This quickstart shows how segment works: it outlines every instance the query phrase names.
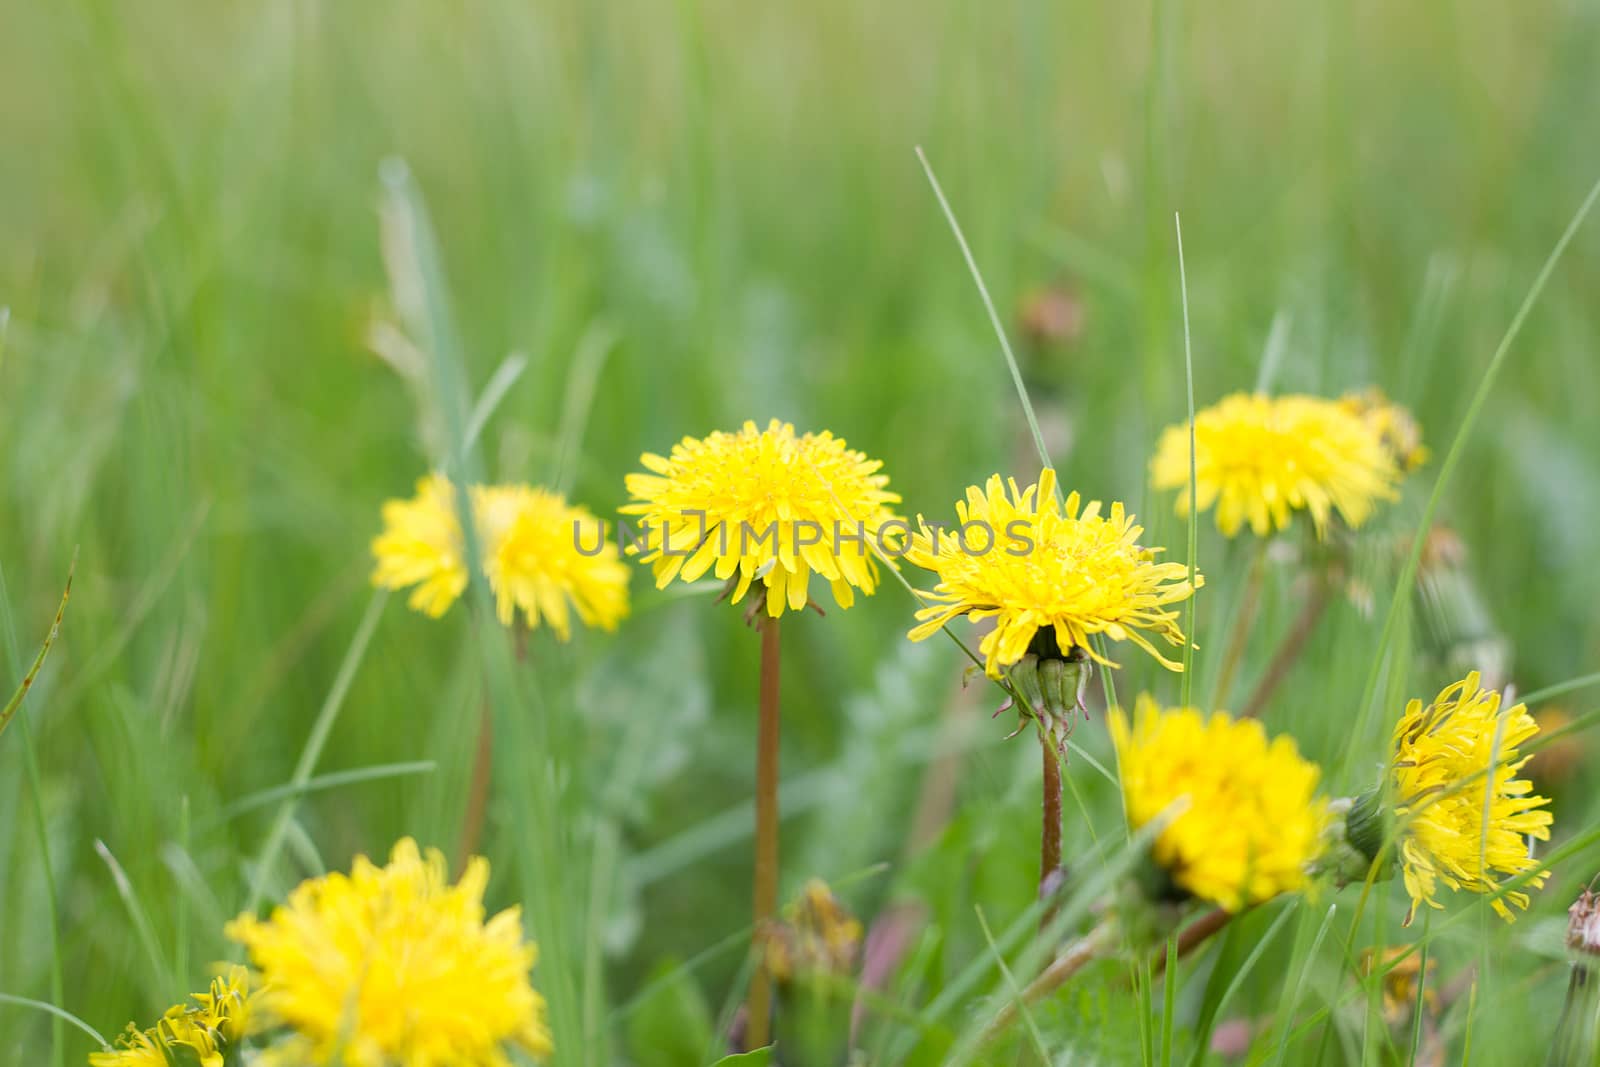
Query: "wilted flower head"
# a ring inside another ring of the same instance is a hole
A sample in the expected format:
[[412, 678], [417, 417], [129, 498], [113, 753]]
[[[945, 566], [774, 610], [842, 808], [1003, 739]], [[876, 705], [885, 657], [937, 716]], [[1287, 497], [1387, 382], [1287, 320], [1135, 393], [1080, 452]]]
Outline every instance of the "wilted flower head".
[[223, 1067], [231, 1051], [237, 1048], [249, 1029], [251, 1005], [247, 973], [243, 967], [233, 967], [227, 975], [214, 978], [207, 992], [192, 995], [192, 1003], [177, 1005], [168, 1010], [154, 1028], [140, 1030], [131, 1022], [112, 1051], [92, 1053], [89, 1058], [90, 1067], [168, 1067], [173, 1063], [197, 1063], [205, 1067]]
[[[1412, 699], [1394, 730], [1394, 749], [1387, 792], [1381, 788], [1357, 799], [1349, 817], [1350, 839], [1369, 859], [1379, 856], [1385, 830], [1383, 804], [1390, 803], [1403, 879], [1412, 903], [1406, 920], [1409, 924], [1419, 903], [1442, 909], [1437, 897], [1439, 882], [1452, 889], [1498, 895], [1506, 879], [1539, 870], [1527, 883], [1541, 886], [1546, 877], [1530, 854], [1527, 838], [1547, 840], [1552, 819], [1547, 798], [1532, 794], [1532, 783], [1516, 776], [1530, 757], [1519, 755], [1519, 747], [1537, 734], [1539, 728], [1522, 703], [1501, 712], [1499, 693], [1479, 689], [1480, 676], [1475, 672], [1442, 690], [1429, 705]], [[1530, 900], [1526, 893], [1510, 892], [1491, 901], [1495, 910], [1509, 921], [1514, 917], [1505, 901], [1525, 910]]]
[[1410, 472], [1424, 465], [1430, 457], [1430, 452], [1423, 443], [1420, 425], [1408, 409], [1389, 400], [1382, 390], [1374, 386], [1345, 394], [1340, 401], [1341, 405], [1364, 420], [1377, 434], [1401, 471]]
[[832, 892], [828, 885], [819, 879], [811, 879], [805, 886], [799, 899], [788, 907], [782, 922], [772, 924], [761, 934], [766, 967], [776, 981], [786, 982], [810, 975], [849, 976], [853, 971], [863, 932], [861, 924]]
[[[519, 613], [530, 629], [547, 622], [562, 641], [570, 637], [570, 614], [575, 612], [584, 624], [610, 630], [628, 613], [628, 572], [602, 524], [588, 509], [569, 504], [561, 494], [525, 485], [472, 486], [469, 493], [486, 574], [501, 622], [509, 626]], [[383, 509], [384, 530], [371, 544], [376, 563], [372, 581], [379, 587], [393, 589], [415, 586], [408, 605], [434, 618], [443, 615], [468, 584], [469, 576], [454, 486], [441, 474], [419, 480], [415, 498], [387, 501]]]
[[1220, 711], [1207, 718], [1195, 708], [1160, 709], [1149, 697], [1139, 698], [1131, 725], [1121, 708], [1112, 708], [1108, 723], [1115, 747], [1128, 824], [1137, 829], [1164, 815], [1171, 821], [1157, 833], [1152, 857], [1178, 887], [1231, 911], [1304, 887], [1308, 868], [1319, 852], [1328, 806], [1314, 796], [1320, 769], [1300, 756], [1293, 740], [1286, 735], [1269, 740], [1257, 719], [1236, 720]]
[[551, 1051], [543, 1000], [528, 983], [537, 948], [524, 940], [519, 910], [511, 907], [485, 922], [482, 896], [490, 874], [486, 860], [473, 858], [458, 884], [448, 884], [444, 857], [433, 849], [424, 855], [409, 837], [395, 844], [389, 864], [381, 868], [358, 856], [349, 875], [336, 873], [302, 883], [266, 922], [245, 914], [227, 926], [227, 936], [245, 946], [261, 980], [260, 1008], [264, 1027], [282, 1026], [288, 1032], [273, 1051], [279, 1064], [325, 1063], [338, 1051], [343, 1067], [509, 1067], [511, 1048], [539, 1058]]
[[[1216, 525], [1231, 538], [1247, 522], [1258, 537], [1288, 526], [1292, 510], [1308, 510], [1320, 537], [1334, 511], [1353, 529], [1364, 523], [1380, 500], [1394, 499], [1399, 472], [1381, 436], [1368, 421], [1338, 402], [1302, 395], [1275, 397], [1239, 392], [1196, 414], [1194, 430], [1196, 499], [1201, 511], [1216, 507]], [[1189, 426], [1183, 423], [1164, 430], [1150, 468], [1155, 489], [1176, 489], [1179, 514], [1188, 514], [1190, 467]]]
[[1062, 507], [1055, 494], [1055, 471], [1046, 468], [1037, 485], [1020, 491], [1014, 479], [1005, 484], [995, 474], [983, 489], [969, 487], [965, 500], [955, 504], [960, 528], [935, 528], [919, 517], [920, 531], [914, 535], [906, 558], [939, 576], [935, 591], [921, 594], [927, 605], [916, 613], [921, 623], [910, 632], [911, 639], [921, 641], [958, 616], [996, 622], [979, 646], [991, 678], [1021, 659], [1040, 630], [1049, 630], [1063, 655], [1078, 646], [1103, 663], [1089, 643], [1092, 635], [1102, 634], [1114, 641], [1132, 641], [1170, 669], [1182, 668], [1159, 653], [1148, 634], [1180, 647], [1184, 641], [1177, 612], [1166, 607], [1192, 595], [1187, 566], [1155, 561], [1160, 550], [1139, 545], [1143, 530], [1118, 502], [1103, 516], [1098, 500], [1080, 510], [1080, 497], [1073, 492]]
[[619, 510], [642, 517], [640, 560], [651, 564], [659, 589], [676, 578], [693, 582], [709, 572], [723, 582], [738, 577], [731, 598], [737, 604], [757, 579], [765, 585], [765, 609], [771, 617], [807, 607], [813, 573], [829, 583], [840, 608], [852, 606], [855, 588], [871, 595], [878, 581], [872, 546], [885, 536], [884, 526], [897, 522], [888, 507], [901, 499], [889, 490], [879, 461], [870, 459], [830, 433], [796, 435], [793, 425], [772, 420], [764, 431], [748, 420], [737, 433], [715, 432], [702, 439], [686, 437], [666, 457], [646, 452], [639, 461], [651, 472], [628, 474], [625, 485], [634, 502]]

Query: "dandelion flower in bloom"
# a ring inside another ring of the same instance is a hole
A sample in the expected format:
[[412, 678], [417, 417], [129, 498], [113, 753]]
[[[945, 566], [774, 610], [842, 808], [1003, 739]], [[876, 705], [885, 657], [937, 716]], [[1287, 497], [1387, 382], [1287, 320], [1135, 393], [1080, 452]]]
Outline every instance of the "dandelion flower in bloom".
[[499, 622], [510, 626], [519, 610], [531, 630], [546, 620], [561, 640], [570, 638], [570, 608], [586, 626], [612, 630], [629, 611], [628, 568], [621, 562], [617, 546], [607, 538], [604, 526], [587, 508], [568, 504], [562, 495], [526, 486], [477, 487], [472, 496], [484, 542], [485, 572], [496, 600]]
[[118, 1040], [115, 1050], [90, 1054], [88, 1061], [91, 1067], [168, 1067], [173, 1063], [198, 1063], [204, 1067], [223, 1067], [225, 1062], [235, 1062], [228, 1054], [241, 1043], [249, 1027], [251, 1004], [246, 970], [235, 966], [227, 975], [214, 978], [207, 993], [193, 994], [192, 1003], [177, 1005], [168, 1010], [156, 1026], [142, 1031], [131, 1023]]
[[1088, 643], [1091, 635], [1102, 634], [1115, 641], [1132, 641], [1170, 669], [1182, 668], [1159, 652], [1146, 632], [1178, 647], [1184, 643], [1177, 612], [1166, 607], [1193, 594], [1186, 565], [1156, 562], [1157, 550], [1138, 545], [1142, 530], [1117, 502], [1102, 516], [1099, 501], [1080, 509], [1079, 494], [1070, 494], [1063, 509], [1056, 496], [1054, 470], [1045, 469], [1037, 485], [1024, 490], [993, 475], [984, 489], [969, 487], [965, 501], [956, 503], [959, 528], [936, 528], [919, 518], [920, 529], [913, 537], [905, 558], [939, 576], [934, 592], [921, 594], [928, 604], [916, 613], [920, 624], [909, 633], [912, 640], [921, 641], [958, 616], [996, 622], [979, 646], [991, 678], [1022, 658], [1041, 629], [1053, 635], [1058, 651], [1064, 654], [1078, 646], [1103, 663]]
[[[587, 508], [569, 504], [562, 495], [527, 485], [473, 486], [469, 494], [486, 573], [501, 623], [509, 626], [520, 613], [530, 630], [546, 621], [562, 641], [570, 638], [572, 612], [586, 625], [611, 630], [629, 613], [628, 572], [602, 524]], [[408, 604], [435, 619], [444, 614], [470, 581], [453, 484], [437, 473], [420, 481], [414, 499], [388, 501], [383, 507], [384, 530], [371, 544], [376, 563], [372, 583], [391, 590], [414, 585]]]
[[901, 525], [889, 508], [901, 498], [889, 491], [881, 463], [846, 447], [846, 442], [828, 433], [796, 435], [793, 425], [773, 420], [764, 431], [748, 420], [737, 433], [715, 432], [702, 439], [684, 437], [666, 457], [646, 452], [639, 461], [650, 472], [629, 474], [625, 483], [633, 502], [620, 511], [642, 517], [641, 562], [651, 563], [658, 588], [664, 588], [675, 578], [693, 582], [709, 572], [724, 582], [738, 577], [731, 598], [737, 604], [757, 579], [764, 583], [766, 613], [774, 618], [808, 605], [812, 574], [828, 582], [841, 609], [852, 606], [855, 589], [871, 595], [878, 579], [872, 548], [887, 536], [886, 526]]
[[407, 605], [435, 619], [443, 615], [467, 586], [468, 576], [461, 527], [456, 514], [453, 485], [444, 476], [436, 474], [419, 480], [414, 498], [387, 501], [382, 508], [384, 531], [371, 543], [376, 566], [372, 576], [372, 584], [385, 589], [399, 589], [414, 586]]
[[244, 946], [260, 978], [259, 1010], [265, 1027], [285, 1027], [289, 1033], [271, 1050], [277, 1064], [326, 1063], [336, 1054], [342, 1067], [510, 1067], [512, 1048], [540, 1058], [552, 1050], [542, 999], [528, 983], [537, 948], [524, 940], [519, 910], [513, 907], [485, 921], [483, 895], [490, 871], [485, 859], [473, 858], [458, 884], [448, 884], [444, 857], [434, 849], [423, 854], [409, 837], [395, 844], [389, 864], [381, 868], [358, 856], [349, 875], [336, 873], [302, 883], [266, 922], [245, 914], [228, 925], [226, 935]]
[[[1367, 420], [1340, 403], [1304, 395], [1275, 397], [1239, 393], [1197, 413], [1194, 426], [1196, 500], [1201, 511], [1215, 507], [1218, 529], [1231, 538], [1246, 522], [1258, 537], [1288, 526], [1293, 510], [1308, 510], [1320, 538], [1333, 511], [1353, 529], [1365, 523], [1380, 500], [1395, 499], [1399, 471], [1381, 435]], [[1165, 429], [1150, 465], [1154, 488], [1178, 490], [1178, 512], [1186, 516], [1189, 508], [1190, 450], [1187, 423]]]
[[1164, 815], [1172, 820], [1155, 836], [1153, 858], [1176, 885], [1231, 912], [1305, 886], [1308, 867], [1320, 851], [1328, 806], [1315, 797], [1319, 768], [1299, 755], [1293, 739], [1283, 735], [1269, 741], [1261, 724], [1253, 719], [1234, 719], [1221, 711], [1208, 718], [1194, 708], [1160, 709], [1150, 697], [1139, 698], [1131, 725], [1121, 708], [1113, 708], [1109, 717], [1128, 822], [1135, 830]]
[[[1486, 894], [1499, 892], [1504, 879], [1540, 869], [1529, 851], [1528, 838], [1548, 840], [1552, 817], [1548, 798], [1532, 794], [1533, 783], [1516, 775], [1531, 757], [1519, 755], [1519, 747], [1537, 734], [1539, 728], [1522, 703], [1501, 712], [1499, 692], [1481, 690], [1478, 672], [1445, 688], [1426, 706], [1419, 700], [1410, 701], [1395, 730], [1389, 795], [1398, 836], [1398, 854], [1406, 890], [1412, 901], [1408, 924], [1420, 903], [1442, 909], [1437, 897], [1440, 882], [1452, 889]], [[1492, 901], [1495, 911], [1508, 920], [1515, 918], [1505, 901], [1526, 910], [1529, 895], [1514, 891]], [[1369, 841], [1355, 840], [1369, 856], [1376, 854]], [[1540, 871], [1528, 884], [1542, 886], [1546, 873]], [[1358, 798], [1352, 820], [1364, 803]]]

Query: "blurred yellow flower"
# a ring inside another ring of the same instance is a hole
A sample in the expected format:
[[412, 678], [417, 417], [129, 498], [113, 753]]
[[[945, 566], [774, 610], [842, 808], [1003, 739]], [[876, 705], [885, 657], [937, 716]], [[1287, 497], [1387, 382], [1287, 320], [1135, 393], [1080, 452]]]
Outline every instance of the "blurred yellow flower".
[[537, 948], [524, 941], [519, 909], [509, 909], [484, 922], [483, 894], [490, 874], [486, 860], [474, 857], [457, 885], [448, 884], [444, 856], [432, 849], [424, 855], [408, 837], [395, 844], [389, 864], [381, 868], [358, 856], [349, 876], [336, 873], [305, 882], [265, 922], [246, 914], [227, 925], [227, 936], [245, 946], [261, 979], [260, 1010], [265, 1026], [285, 1026], [290, 1033], [272, 1050], [273, 1062], [287, 1064], [336, 1062], [343, 1067], [510, 1067], [512, 1048], [540, 1058], [552, 1050], [541, 998], [528, 983]]
[[[1548, 798], [1532, 794], [1532, 782], [1515, 777], [1530, 757], [1519, 755], [1518, 747], [1536, 735], [1539, 728], [1522, 703], [1501, 712], [1499, 692], [1481, 690], [1476, 672], [1442, 690], [1431, 704], [1411, 700], [1395, 729], [1390, 787], [1404, 883], [1413, 904], [1405, 922], [1409, 924], [1419, 902], [1439, 909], [1438, 884], [1479, 893], [1496, 893], [1502, 885], [1500, 875], [1513, 877], [1539, 868], [1530, 853], [1528, 838], [1548, 840], [1552, 817]], [[1509, 921], [1515, 917], [1504, 901], [1526, 910], [1529, 895], [1514, 891], [1492, 901], [1494, 910]], [[1546, 877], [1542, 870], [1528, 884], [1542, 886]]]
[[418, 480], [416, 496], [408, 500], [388, 500], [382, 507], [383, 531], [371, 544], [376, 563], [371, 582], [380, 588], [393, 589], [415, 586], [407, 602], [411, 608], [435, 618], [442, 616], [466, 587], [468, 579], [461, 527], [457, 518], [453, 486], [445, 476], [437, 474]]
[[756, 579], [765, 583], [765, 610], [772, 617], [807, 606], [812, 573], [827, 581], [840, 608], [852, 606], [855, 588], [871, 595], [878, 582], [872, 547], [887, 538], [886, 525], [901, 525], [888, 508], [901, 499], [889, 490], [881, 465], [827, 432], [797, 436], [792, 425], [772, 420], [764, 431], [748, 420], [737, 433], [715, 432], [702, 439], [686, 437], [673, 447], [669, 458], [646, 452], [639, 461], [650, 473], [628, 474], [625, 485], [634, 502], [619, 510], [642, 517], [640, 560], [651, 564], [658, 589], [674, 580], [695, 581], [710, 571], [718, 580], [738, 579], [730, 599], [738, 604]]
[[[1292, 510], [1308, 510], [1320, 538], [1334, 510], [1353, 529], [1364, 523], [1380, 500], [1394, 499], [1399, 472], [1380, 434], [1367, 420], [1337, 402], [1301, 395], [1275, 397], [1239, 393], [1197, 413], [1194, 426], [1197, 503], [1202, 512], [1215, 506], [1217, 527], [1227, 536], [1234, 536], [1247, 521], [1257, 537], [1288, 526]], [[1178, 514], [1188, 514], [1190, 465], [1189, 426], [1183, 423], [1164, 430], [1150, 466], [1154, 488], [1178, 490]]]
[[1382, 390], [1374, 386], [1345, 394], [1340, 400], [1340, 404], [1363, 419], [1378, 436], [1400, 470], [1408, 473], [1424, 465], [1430, 457], [1430, 452], [1422, 441], [1421, 429], [1412, 413], [1406, 408], [1389, 400]]
[[243, 967], [233, 967], [227, 975], [215, 978], [206, 993], [193, 994], [192, 1003], [177, 1005], [168, 1010], [156, 1026], [142, 1031], [130, 1023], [125, 1033], [119, 1036], [116, 1050], [89, 1054], [90, 1067], [168, 1067], [172, 1063], [198, 1062], [204, 1067], [223, 1067], [227, 1055], [243, 1038], [249, 1026], [251, 1005], [247, 973]]
[[1236, 720], [1221, 711], [1207, 718], [1194, 708], [1160, 709], [1150, 697], [1139, 698], [1131, 725], [1121, 707], [1112, 709], [1109, 717], [1128, 822], [1136, 830], [1166, 813], [1172, 821], [1158, 832], [1152, 856], [1178, 886], [1231, 912], [1305, 886], [1308, 866], [1320, 852], [1328, 805], [1315, 798], [1319, 767], [1300, 756], [1293, 740], [1283, 735], [1269, 741], [1261, 724], [1253, 719]]
[[562, 495], [526, 486], [475, 487], [472, 497], [484, 543], [485, 571], [496, 600], [497, 614], [502, 624], [510, 625], [519, 609], [531, 630], [546, 620], [562, 641], [570, 637], [569, 605], [585, 625], [613, 631], [629, 609], [628, 586], [630, 572], [620, 559], [618, 549], [608, 538], [603, 523], [585, 508], [568, 504]]
[[956, 504], [958, 527], [934, 527], [921, 518], [905, 558], [939, 576], [934, 592], [920, 594], [929, 604], [918, 611], [919, 625], [909, 632], [912, 640], [921, 641], [958, 616], [996, 622], [979, 646], [991, 678], [1023, 657], [1039, 630], [1048, 629], [1062, 655], [1076, 646], [1103, 663], [1088, 641], [1100, 633], [1115, 641], [1130, 640], [1170, 669], [1182, 669], [1155, 649], [1145, 630], [1180, 648], [1184, 640], [1176, 612], [1165, 607], [1193, 595], [1186, 565], [1156, 562], [1157, 550], [1138, 545], [1142, 530], [1117, 502], [1104, 517], [1097, 501], [1080, 510], [1079, 494], [1070, 494], [1063, 509], [1056, 496], [1055, 471], [1046, 468], [1037, 485], [1020, 491], [1014, 479], [1004, 485], [997, 474], [983, 488], [969, 487], [965, 500]]
[[[530, 629], [547, 621], [561, 641], [571, 637], [570, 614], [574, 611], [585, 625], [612, 630], [629, 611], [628, 572], [601, 522], [586, 508], [568, 504], [562, 495], [527, 485], [473, 486], [469, 493], [486, 572], [501, 623], [509, 626], [520, 611]], [[410, 607], [436, 618], [444, 614], [466, 587], [469, 579], [453, 484], [437, 473], [419, 481], [414, 499], [386, 501], [383, 509], [384, 531], [371, 543], [376, 565], [371, 581], [379, 587], [393, 589], [416, 586], [408, 601]]]

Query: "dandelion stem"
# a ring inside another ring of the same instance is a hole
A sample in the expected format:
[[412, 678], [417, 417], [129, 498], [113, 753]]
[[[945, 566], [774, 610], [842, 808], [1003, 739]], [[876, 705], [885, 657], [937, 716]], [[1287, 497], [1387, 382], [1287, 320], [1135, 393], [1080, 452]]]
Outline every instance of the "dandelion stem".
[[[763, 615], [760, 622], [761, 651], [755, 809], [756, 815], [755, 857], [753, 874], [754, 930], [758, 945], [766, 923], [775, 916], [777, 903], [779, 810], [778, 805], [780, 716], [779, 687], [779, 619]], [[771, 1002], [771, 982], [763, 961], [758, 960], [754, 969], [748, 999], [746, 1048], [755, 1049], [768, 1045]]]
[[[477, 853], [485, 824], [491, 787], [494, 758], [493, 723], [492, 704], [486, 696], [482, 712], [467, 800], [459, 842], [457, 870], [463, 871], [471, 857]], [[515, 635], [516, 660], [520, 665], [528, 660], [528, 629], [519, 625]]]
[[1242, 717], [1255, 717], [1259, 716], [1298, 659], [1330, 602], [1333, 582], [1331, 576], [1320, 572], [1313, 580], [1313, 587], [1299, 615], [1279, 646], [1263, 675], [1241, 713]]
[[493, 761], [492, 711], [486, 700], [481, 715], [467, 802], [460, 838], [456, 870], [464, 870], [467, 863], [478, 849], [486, 817]]
[[[1039, 735], [1043, 766], [1041, 830], [1041, 859], [1039, 893], [1041, 901], [1054, 891], [1054, 876], [1061, 866], [1062, 832], [1062, 781], [1059, 754], [1049, 732], [1041, 729]], [[1047, 907], [1041, 917], [1041, 928], [1048, 928], [1054, 916], [1054, 907]]]
[[1264, 578], [1267, 540], [1258, 539], [1243, 594], [1234, 614], [1234, 619], [1216, 683], [1212, 702], [1213, 706], [1228, 706], [1231, 686], [1249, 639], [1257, 615]]

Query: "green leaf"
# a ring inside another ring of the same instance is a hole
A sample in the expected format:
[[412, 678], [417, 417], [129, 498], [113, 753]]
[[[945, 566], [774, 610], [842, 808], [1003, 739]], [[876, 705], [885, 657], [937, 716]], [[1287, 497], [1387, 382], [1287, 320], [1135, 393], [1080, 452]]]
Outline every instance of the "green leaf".
[[628, 1042], [634, 1061], [641, 1067], [695, 1067], [702, 1062], [703, 1053], [712, 1042], [714, 1026], [711, 1010], [688, 968], [677, 961], [664, 961], [653, 972], [649, 985], [650, 991], [629, 1018]]
[[767, 1046], [750, 1052], [728, 1055], [714, 1062], [713, 1067], [767, 1067], [771, 1062], [772, 1046]]

